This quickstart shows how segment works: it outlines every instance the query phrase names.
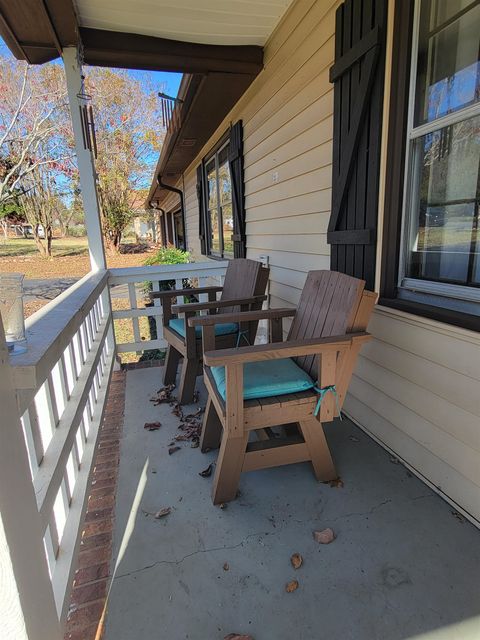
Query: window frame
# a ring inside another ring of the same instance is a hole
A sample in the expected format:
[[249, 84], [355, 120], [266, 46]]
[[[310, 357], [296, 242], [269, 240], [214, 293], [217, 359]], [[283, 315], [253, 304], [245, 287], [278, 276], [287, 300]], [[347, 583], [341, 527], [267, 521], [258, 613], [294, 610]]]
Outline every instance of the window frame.
[[[232, 247], [232, 252], [225, 252], [225, 244], [223, 222], [223, 207], [225, 203], [221, 203], [219, 179], [219, 155], [225, 149], [229, 150], [230, 142], [230, 136], [228, 130], [204, 158], [202, 161], [202, 167], [204, 186], [204, 192], [202, 195], [204, 202], [204, 209], [206, 237], [206, 241], [205, 246], [206, 254], [209, 258], [219, 260], [230, 260], [234, 259], [234, 252]], [[220, 247], [220, 251], [216, 252], [212, 250], [212, 239], [211, 220], [209, 204], [209, 183], [208, 178], [207, 167], [211, 162], [213, 158], [215, 161], [215, 180], [217, 192], [217, 204]], [[227, 150], [227, 163], [229, 167], [230, 183], [233, 190], [233, 184], [228, 157], [229, 154]], [[233, 208], [233, 195], [230, 200], [230, 203]], [[232, 229], [232, 237], [234, 232]]]
[[[472, 312], [472, 305], [477, 305], [478, 288], [409, 278], [405, 283], [406, 234], [409, 221], [407, 212], [408, 202], [407, 198], [411, 175], [410, 168], [413, 146], [412, 139], [480, 113], [480, 104], [471, 105], [430, 122], [413, 127], [414, 99], [417, 76], [418, 33], [421, 0], [413, 2], [395, 3], [394, 30], [392, 53], [390, 98], [385, 185], [383, 242], [381, 260], [380, 304], [480, 332], [480, 316]], [[437, 306], [431, 302], [441, 292], [440, 301], [449, 303], [443, 306]], [[400, 283], [412, 286], [411, 294], [405, 295], [406, 288], [401, 289]], [[465, 297], [469, 298], [466, 304], [457, 303]], [[468, 296], [469, 291], [476, 292]]]

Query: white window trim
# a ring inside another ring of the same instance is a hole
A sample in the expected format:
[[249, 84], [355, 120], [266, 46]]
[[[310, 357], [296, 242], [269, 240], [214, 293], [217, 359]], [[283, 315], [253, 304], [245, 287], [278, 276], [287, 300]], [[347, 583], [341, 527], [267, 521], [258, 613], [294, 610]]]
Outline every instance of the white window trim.
[[403, 198], [398, 279], [397, 283], [401, 297], [402, 289], [411, 293], [415, 292], [454, 300], [470, 302], [480, 302], [480, 290], [472, 287], [405, 277], [409, 245], [407, 234], [407, 226], [410, 222], [411, 212], [410, 204], [413, 199], [413, 189], [412, 185], [413, 177], [413, 143], [417, 138], [464, 120], [480, 115], [480, 103], [468, 106], [434, 120], [415, 127], [414, 122], [414, 114], [417, 72], [421, 0], [415, 0], [413, 27], [407, 125], [407, 147], [406, 151]]

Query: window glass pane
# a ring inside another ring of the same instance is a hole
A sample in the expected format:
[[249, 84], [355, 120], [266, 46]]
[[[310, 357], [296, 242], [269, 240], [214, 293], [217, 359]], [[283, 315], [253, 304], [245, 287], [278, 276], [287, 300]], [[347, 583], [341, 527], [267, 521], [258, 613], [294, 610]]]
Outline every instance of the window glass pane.
[[224, 163], [219, 166], [219, 178], [220, 200], [222, 204], [226, 203], [231, 202], [232, 198], [231, 187], [231, 181], [229, 167], [228, 163]]
[[216, 208], [217, 204], [217, 192], [216, 175], [215, 164], [213, 161], [213, 167], [211, 162], [206, 168], [207, 176], [208, 203], [208, 208], [211, 209]]
[[480, 34], [480, 5], [478, 4], [456, 19], [453, 18], [471, 3], [464, 0], [423, 0], [421, 4], [419, 33], [416, 94], [414, 126], [431, 121], [477, 102], [480, 98], [480, 71], [479, 56]]
[[413, 213], [410, 228], [406, 275], [410, 277], [467, 285], [476, 285], [480, 284], [479, 261], [480, 241], [479, 226], [480, 115], [468, 120], [440, 129], [417, 139], [414, 144], [413, 176], [411, 209]]
[[233, 222], [232, 203], [222, 206], [223, 229], [224, 247], [224, 253], [227, 254], [233, 255], [233, 242], [232, 238], [233, 230]]
[[221, 249], [220, 246], [220, 234], [218, 209], [214, 209], [209, 211], [209, 216], [211, 237], [210, 246], [211, 253], [220, 254]]

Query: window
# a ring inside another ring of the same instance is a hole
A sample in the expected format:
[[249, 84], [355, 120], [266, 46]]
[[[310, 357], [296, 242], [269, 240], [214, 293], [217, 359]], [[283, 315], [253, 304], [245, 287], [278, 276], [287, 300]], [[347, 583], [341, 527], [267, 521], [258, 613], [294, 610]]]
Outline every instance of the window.
[[480, 75], [479, 51], [480, 39], [480, 3], [467, 0], [417, 0], [414, 19], [406, 152], [402, 242], [398, 272], [398, 298], [441, 307], [469, 314], [480, 315]]
[[234, 254], [233, 247], [233, 237], [232, 184], [228, 158], [230, 144], [226, 142], [204, 161], [204, 167], [206, 190], [206, 214], [207, 244], [206, 248], [209, 255], [221, 258], [233, 258]]

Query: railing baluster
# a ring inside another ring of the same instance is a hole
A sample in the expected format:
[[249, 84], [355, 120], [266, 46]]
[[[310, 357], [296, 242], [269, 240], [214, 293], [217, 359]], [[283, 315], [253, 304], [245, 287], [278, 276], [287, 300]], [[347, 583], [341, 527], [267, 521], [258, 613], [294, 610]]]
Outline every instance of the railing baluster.
[[[155, 315], [156, 339], [158, 340], [163, 340], [163, 328], [161, 315]], [[160, 283], [158, 280], [154, 280], [152, 284], [154, 293], [160, 291]], [[161, 308], [161, 301], [157, 298], [153, 298], [153, 304], [155, 308]]]
[[63, 409], [59, 409], [55, 388], [55, 383], [53, 377], [53, 369], [47, 378], [47, 384], [46, 391], [51, 414], [51, 419], [53, 428], [56, 428], [58, 426], [59, 418], [60, 414]]
[[[137, 305], [136, 290], [134, 283], [128, 283], [129, 300], [131, 309], [137, 309]], [[141, 338], [140, 334], [139, 321], [137, 317], [133, 317], [132, 320], [134, 339], [136, 343], [140, 342]]]
[[43, 459], [44, 451], [40, 430], [37, 411], [35, 403], [31, 403], [28, 409], [22, 418], [22, 422], [29, 452], [30, 465], [32, 470], [32, 474], [35, 472]]

